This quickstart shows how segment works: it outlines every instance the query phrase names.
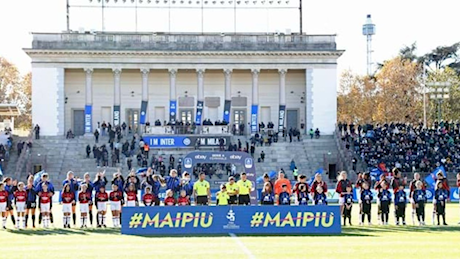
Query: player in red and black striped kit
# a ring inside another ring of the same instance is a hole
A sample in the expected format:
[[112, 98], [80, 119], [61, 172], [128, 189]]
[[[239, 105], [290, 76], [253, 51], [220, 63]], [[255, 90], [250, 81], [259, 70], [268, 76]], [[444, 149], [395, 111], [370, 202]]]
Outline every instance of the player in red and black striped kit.
[[188, 198], [185, 190], [181, 190], [180, 195], [178, 199], [178, 205], [181, 206], [186, 206], [190, 205], [190, 201], [189, 198]]
[[81, 186], [81, 190], [78, 196], [79, 201], [80, 205], [81, 219], [81, 228], [87, 228], [87, 224], [89, 208], [89, 202], [91, 201], [91, 197], [89, 195], [87, 191], [88, 186], [86, 184], [82, 184]]
[[107, 203], [109, 199], [109, 196], [105, 190], [105, 186], [100, 186], [99, 189], [95, 195], [95, 197], [98, 213], [98, 228], [102, 227], [106, 227], [105, 221], [105, 217], [107, 210]]
[[121, 207], [124, 203], [123, 193], [119, 190], [117, 185], [113, 183], [112, 187], [112, 191], [109, 195], [109, 199], [111, 204], [111, 208], [113, 221], [113, 226], [116, 227], [121, 227], [120, 217]]
[[62, 208], [63, 212], [63, 227], [66, 228], [70, 228], [71, 219], [72, 207], [72, 206], [75, 202], [75, 193], [71, 191], [70, 190], [70, 186], [69, 184], [65, 184], [63, 190], [61, 194], [61, 198], [63, 206]]
[[129, 207], [133, 207], [138, 206], [137, 190], [136, 189], [134, 183], [130, 183], [128, 188], [126, 192], [126, 206]]
[[151, 190], [153, 189], [149, 186], [148, 185], [145, 189], [145, 193], [142, 198], [142, 201], [145, 206], [153, 206], [155, 201], [155, 197], [152, 193]]
[[339, 203], [340, 207], [341, 215], [343, 215], [343, 212], [345, 200], [345, 196], [347, 192], [346, 189], [347, 187], [352, 185], [351, 181], [347, 179], [347, 173], [344, 171], [343, 170], [340, 174], [338, 183], [337, 181], [336, 191], [339, 195]]
[[6, 191], [4, 187], [4, 183], [0, 183], [0, 212], [2, 216], [3, 228], [4, 229], [6, 229], [7, 215], [6, 209], [7, 209], [8, 192]]

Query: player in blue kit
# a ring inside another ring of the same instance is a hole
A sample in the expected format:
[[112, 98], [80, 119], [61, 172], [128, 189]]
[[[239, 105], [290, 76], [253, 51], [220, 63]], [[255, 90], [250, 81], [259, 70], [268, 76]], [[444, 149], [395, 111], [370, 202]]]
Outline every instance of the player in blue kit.
[[436, 188], [433, 202], [435, 205], [436, 214], [437, 218], [437, 225], [440, 225], [440, 217], [442, 217], [443, 221], [443, 225], [447, 225], [446, 221], [445, 212], [446, 201], [449, 195], [448, 191], [444, 188], [443, 183], [439, 180], [436, 184]]
[[[403, 185], [400, 185], [397, 192], [395, 193], [394, 198], [395, 207], [396, 225], [398, 225], [401, 223], [406, 226], [405, 218], [405, 214], [407, 201], [407, 197]], [[401, 222], [398, 220], [401, 219]]]
[[389, 207], [391, 203], [391, 194], [388, 189], [388, 186], [385, 181], [381, 184], [381, 188], [382, 188], [378, 196], [379, 196], [380, 203], [381, 207], [381, 216], [382, 224], [384, 225], [388, 225], [389, 215]]
[[264, 186], [263, 190], [261, 194], [261, 205], [274, 205], [275, 198], [273, 193], [271, 184], [269, 183], [265, 183]]
[[317, 186], [316, 189], [316, 193], [313, 198], [314, 200], [315, 205], [327, 205], [327, 197], [322, 186]]
[[352, 189], [351, 185], [350, 185], [346, 187], [346, 191], [344, 195], [344, 201], [343, 220], [343, 225], [346, 226], [347, 218], [349, 222], [349, 225], [353, 225], [351, 223], [351, 214], [353, 203], [353, 196]]
[[278, 201], [278, 205], [290, 205], [291, 201], [290, 199], [290, 195], [287, 189], [287, 185], [282, 185], [282, 191], [279, 195]]
[[412, 198], [413, 198], [415, 204], [416, 214], [420, 226], [425, 225], [425, 205], [427, 201], [426, 192], [425, 188], [424, 190], [424, 185], [422, 181], [417, 181], [415, 184], [416, 189], [413, 192]]
[[371, 219], [371, 208], [372, 204], [373, 196], [372, 192], [370, 190], [369, 183], [366, 182], [362, 184], [362, 190], [360, 194], [361, 198], [361, 209], [360, 207], [361, 215], [361, 220], [360, 224], [363, 225], [364, 223], [365, 217], [367, 214], [368, 224], [372, 226]]

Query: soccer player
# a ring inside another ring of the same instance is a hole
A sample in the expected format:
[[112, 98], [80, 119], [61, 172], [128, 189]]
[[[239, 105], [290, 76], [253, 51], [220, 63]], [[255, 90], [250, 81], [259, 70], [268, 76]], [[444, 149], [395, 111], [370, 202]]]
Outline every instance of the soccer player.
[[107, 202], [109, 197], [105, 189], [105, 185], [100, 185], [95, 196], [97, 210], [98, 212], [98, 228], [102, 227], [106, 227], [105, 221], [105, 217], [107, 210]]
[[88, 196], [87, 187], [87, 185], [86, 184], [82, 184], [80, 188], [81, 190], [78, 196], [80, 205], [81, 221], [81, 228], [87, 228], [87, 220], [89, 209], [89, 203], [91, 199], [92, 198]]
[[360, 225], [364, 225], [365, 215], [367, 215], [368, 225], [372, 225], [371, 220], [371, 209], [373, 197], [372, 191], [371, 193], [370, 188], [370, 184], [366, 182], [362, 184], [361, 199], [360, 197], [361, 203], [360, 208], [361, 216]]
[[51, 201], [53, 194], [50, 190], [49, 192], [48, 185], [45, 183], [42, 184], [41, 192], [39, 192], [40, 208], [40, 212], [42, 213], [42, 217], [43, 227], [48, 229], [50, 221]]
[[268, 182], [267, 181], [264, 185], [263, 190], [261, 194], [261, 205], [274, 205], [275, 199], [275, 197], [272, 189], [272, 185]]
[[225, 206], [229, 205], [229, 201], [230, 197], [228, 194], [227, 189], [225, 184], [222, 184], [220, 188], [220, 191], [216, 193], [216, 197], [217, 201], [216, 200], [216, 205], [221, 206]]
[[238, 189], [238, 184], [235, 183], [235, 179], [232, 175], [230, 178], [229, 176], [228, 182], [226, 185], [226, 189], [228, 193], [229, 197], [229, 204], [233, 205], [237, 204], [239, 188]]
[[405, 218], [405, 214], [406, 208], [407, 198], [406, 194], [404, 190], [404, 186], [400, 185], [398, 188], [398, 190], [394, 195], [395, 210], [396, 220], [396, 225], [399, 225], [399, 221], [400, 217], [403, 225], [406, 225]]
[[[306, 183], [300, 183], [297, 187], [295, 194], [296, 196], [296, 200], [299, 206], [300, 205], [304, 205], [304, 206], [308, 205], [309, 198], [308, 191], [308, 184]], [[298, 178], [300, 178], [305, 175], [302, 175]]]
[[347, 186], [351, 186], [351, 180], [350, 182], [347, 178], [347, 173], [344, 171], [342, 171], [339, 176], [339, 181], [337, 182], [336, 191], [339, 195], [339, 202], [341, 215], [343, 215], [344, 205], [345, 200], [346, 188]]
[[316, 188], [316, 192], [313, 199], [314, 199], [315, 206], [316, 205], [327, 205], [327, 197], [322, 186], [320, 185], [319, 184]]
[[241, 181], [240, 179], [237, 183], [238, 187], [238, 195], [239, 193], [238, 200], [238, 204], [241, 205], [250, 205], [250, 193], [253, 189], [252, 182], [248, 180], [247, 181], [247, 176], [245, 172], [244, 171], [241, 175]]
[[391, 203], [391, 194], [388, 189], [387, 182], [382, 182], [381, 186], [381, 190], [378, 196], [379, 196], [380, 203], [381, 209], [381, 216], [382, 224], [384, 225], [388, 225], [389, 215], [389, 207]]
[[[399, 187], [403, 185], [403, 189], [407, 184], [407, 177], [401, 178], [401, 173], [399, 169], [397, 168], [393, 168], [392, 172], [393, 174], [390, 185], [393, 190], [393, 194], [395, 194], [399, 191]], [[395, 222], [398, 222], [398, 218], [397, 215], [398, 211], [396, 208], [397, 204], [395, 202], [395, 210], [394, 214], [395, 218]]]
[[209, 183], [205, 179], [205, 173], [201, 172], [199, 176], [199, 181], [195, 182], [193, 187], [195, 202], [196, 205], [208, 205], [208, 201], [210, 201], [211, 196], [210, 191], [210, 187]]
[[426, 193], [423, 182], [419, 180], [415, 184], [416, 189], [414, 190], [412, 199], [413, 198], [415, 205], [417, 218], [420, 226], [425, 225], [425, 203], [427, 202]]
[[445, 213], [445, 209], [446, 203], [448, 196], [449, 196], [447, 191], [444, 187], [443, 182], [438, 180], [436, 184], [436, 188], [433, 203], [435, 206], [436, 213], [437, 219], [437, 225], [440, 225], [440, 217], [442, 217], [443, 221], [443, 225], [447, 225], [446, 220]]
[[311, 185], [310, 191], [312, 199], [314, 197], [317, 192], [317, 187], [320, 186], [321, 186], [325, 194], [327, 194], [327, 183], [322, 180], [322, 176], [320, 173], [316, 173], [315, 176], [313, 183]]
[[118, 189], [118, 185], [114, 184], [112, 184], [112, 191], [109, 196], [110, 203], [112, 214], [113, 221], [113, 225], [115, 228], [120, 227], [121, 227], [120, 216], [121, 207], [123, 203], [123, 193]]
[[376, 182], [374, 186], [374, 188], [377, 192], [377, 198], [378, 212], [378, 216], [379, 224], [383, 223], [382, 222], [381, 217], [381, 207], [380, 198], [380, 194], [382, 190], [382, 184], [385, 183], [388, 188], [389, 183], [385, 177], [385, 175], [381, 173], [379, 181]]
[[[357, 194], [358, 202], [360, 210], [361, 208], [362, 208], [361, 193], [363, 191], [363, 187], [364, 183], [367, 183], [369, 187], [371, 183], [370, 175], [369, 172], [365, 172], [367, 173], [359, 173], [358, 175], [358, 179], [355, 185], [356, 190]], [[363, 224], [361, 222], [362, 218], [362, 211], [361, 209], [359, 215], [360, 226], [361, 225]]]
[[288, 186], [287, 187], [288, 192], [291, 192], [292, 189], [290, 180], [286, 178], [285, 177], [284, 171], [279, 171], [278, 176], [278, 178], [275, 183], [274, 188], [275, 197], [275, 201], [278, 201], [279, 199], [279, 195], [282, 191], [283, 190], [282, 187], [284, 185]]
[[4, 183], [0, 183], [0, 212], [2, 216], [2, 219], [3, 229], [6, 229], [7, 216], [6, 207], [7, 207], [8, 193], [5, 189], [4, 187], [5, 185]]
[[[79, 186], [77, 181], [74, 177], [74, 173], [72, 171], [68, 171], [70, 172], [67, 172], [67, 178], [64, 180], [62, 185], [69, 184], [70, 187], [70, 191], [74, 193], [76, 198], [78, 197], [78, 192]], [[72, 216], [74, 227], [76, 224], [76, 200], [74, 204], [72, 204]]]
[[[39, 183], [35, 186], [35, 190], [37, 194], [38, 194], [43, 191], [42, 188], [43, 186], [41, 185], [45, 184], [47, 185], [48, 191], [52, 193], [54, 196], [55, 188], [54, 190], [54, 186], [49, 180], [49, 178], [48, 173], [43, 173], [43, 174]], [[50, 202], [50, 209], [49, 218], [52, 225], [53, 223], [53, 215], [51, 211], [52, 207], [52, 199]], [[41, 206], [40, 199], [38, 200], [39, 204], [38, 204], [40, 209], [39, 218], [39, 224], [41, 224], [42, 216], [41, 210]]]
[[346, 192], [344, 198], [344, 207], [343, 216], [344, 226], [346, 226], [346, 222], [347, 218], [348, 218], [350, 226], [352, 225], [351, 222], [351, 214], [353, 203], [353, 197], [352, 188], [351, 186], [347, 186], [346, 188]]
[[175, 206], [176, 204], [176, 199], [174, 197], [174, 192], [170, 189], [169, 188], [166, 192], [166, 196], [164, 200], [164, 205], [167, 206]]
[[92, 227], [93, 223], [93, 215], [92, 211], [93, 205], [93, 196], [94, 184], [91, 182], [89, 173], [88, 172], [84, 174], [84, 178], [83, 185], [84, 183], [87, 187], [87, 194], [89, 198], [88, 208], [89, 212], [89, 218], [90, 224]]
[[177, 175], [177, 170], [173, 169], [170, 170], [170, 175], [165, 177], [166, 187], [166, 189], [169, 189], [173, 191], [173, 197], [176, 198], [178, 197], [180, 188], [180, 180]]
[[138, 206], [137, 190], [135, 189], [135, 185], [132, 183], [130, 183], [127, 191], [126, 192], [126, 206], [129, 207], [133, 207]]
[[35, 213], [37, 202], [37, 192], [36, 192], [33, 184], [34, 180], [34, 178], [31, 174], [28, 179], [26, 188], [27, 196], [26, 209], [25, 222], [26, 228], [28, 220], [30, 214], [31, 215], [32, 225], [33, 228], [35, 228], [35, 220], [36, 218]]
[[187, 193], [186, 190], [182, 189], [180, 192], [180, 195], [178, 201], [178, 205], [181, 206], [185, 206], [190, 205], [190, 201], [188, 195], [187, 197]]
[[410, 190], [409, 197], [412, 208], [412, 213], [411, 213], [413, 225], [415, 225], [415, 219], [417, 208], [416, 209], [416, 204], [414, 198], [414, 193], [417, 188], [416, 185], [416, 184], [419, 180], [422, 184], [422, 189], [425, 190], [426, 188], [426, 187], [425, 183], [421, 180], [420, 175], [419, 173], [414, 173], [414, 179], [410, 182], [409, 187]]
[[16, 220], [15, 220], [13, 207], [14, 193], [15, 192], [17, 188], [16, 185], [10, 177], [7, 177], [4, 180], [3, 179], [5, 191], [9, 192], [8, 193], [7, 205], [6, 207], [7, 217], [10, 216], [12, 221], [13, 225], [16, 225]]
[[75, 195], [70, 189], [70, 184], [65, 184], [63, 190], [61, 194], [61, 198], [63, 206], [62, 205], [63, 217], [63, 227], [66, 228], [70, 228], [71, 218], [72, 206], [75, 202]]
[[288, 192], [287, 185], [282, 185], [282, 191], [279, 195], [278, 200], [278, 205], [290, 205], [291, 202], [290, 193]]
[[152, 187], [152, 194], [154, 195], [155, 201], [154, 205], [157, 206], [161, 205], [160, 204], [159, 194], [160, 192], [160, 188], [165, 185], [164, 179], [160, 176], [158, 175], [154, 175], [153, 172], [152, 168], [148, 168], [147, 172], [146, 173], [146, 183]]
[[17, 216], [17, 223], [16, 227], [18, 230], [20, 226], [20, 222], [22, 222], [22, 228], [25, 228], [25, 222], [26, 224], [25, 217], [25, 209], [27, 198], [27, 193], [24, 188], [24, 184], [25, 183], [21, 182], [18, 185], [18, 190], [14, 192], [15, 201]]
[[154, 196], [151, 191], [152, 188], [149, 186], [148, 185], [145, 189], [145, 192], [143, 196], [142, 197], [142, 201], [145, 206], [153, 206], [154, 204], [155, 199]]
[[186, 172], [183, 172], [181, 181], [180, 182], [180, 188], [181, 190], [185, 190], [188, 201], [192, 197], [193, 193], [193, 189], [194, 183], [191, 181], [189, 172], [184, 171]]

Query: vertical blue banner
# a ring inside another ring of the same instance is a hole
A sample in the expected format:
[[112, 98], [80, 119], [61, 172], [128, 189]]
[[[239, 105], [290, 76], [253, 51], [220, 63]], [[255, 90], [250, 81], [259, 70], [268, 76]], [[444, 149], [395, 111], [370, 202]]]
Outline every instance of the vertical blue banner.
[[92, 132], [92, 105], [86, 105], [85, 108], [85, 134], [91, 134]]
[[169, 107], [170, 112], [169, 115], [170, 113], [169, 121], [173, 124], [175, 124], [176, 118], [177, 105], [176, 101], [170, 100], [170, 109]]
[[251, 133], [255, 133], [257, 132], [258, 122], [257, 117], [258, 119], [258, 105], [252, 105], [251, 114]]
[[120, 124], [120, 107], [119, 105], [115, 105], [114, 107], [113, 116], [113, 122], [114, 126], [116, 126]]
[[148, 105], [148, 101], [142, 101], [141, 104], [140, 121], [141, 126], [142, 125], [146, 123], [146, 116]]
[[202, 121], [203, 103], [205, 102], [201, 101], [197, 101], [196, 116], [195, 124], [198, 126], [200, 126]]
[[225, 100], [224, 106], [223, 117], [223, 121], [227, 122], [228, 124], [230, 121], [230, 114], [231, 104], [231, 100]]
[[285, 115], [286, 106], [284, 105], [280, 105], [279, 108], [279, 125], [278, 130], [279, 132], [283, 131], [284, 127]]

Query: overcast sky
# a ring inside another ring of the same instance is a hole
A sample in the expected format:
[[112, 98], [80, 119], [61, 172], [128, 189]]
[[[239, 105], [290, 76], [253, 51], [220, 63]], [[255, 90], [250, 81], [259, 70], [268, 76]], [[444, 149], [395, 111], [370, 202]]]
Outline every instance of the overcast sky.
[[[395, 0], [304, 0], [304, 14], [303, 31], [309, 34], [337, 34], [338, 48], [347, 51], [338, 61], [339, 71], [350, 69], [363, 75], [366, 71], [366, 40], [362, 33], [362, 28], [367, 14], [371, 14], [376, 27], [376, 34], [373, 38], [373, 61], [378, 62], [394, 57], [402, 46], [417, 42], [419, 54], [423, 54], [440, 45], [450, 45], [460, 40], [460, 31], [458, 27], [460, 0], [439, 0], [435, 1]], [[58, 32], [66, 30], [65, 0], [0, 0], [0, 54], [16, 64], [23, 74], [31, 70], [30, 59], [21, 49], [32, 45], [30, 32]], [[236, 27], [238, 32], [270, 32], [291, 30], [295, 33], [299, 31], [298, 12], [295, 8], [298, 4], [298, 0], [282, 0], [281, 4], [274, 0], [270, 7], [293, 7], [289, 9], [241, 9], [247, 6], [254, 6], [253, 0], [242, 0], [237, 11]], [[138, 9], [138, 31], [149, 31], [201, 32], [201, 9], [195, 9], [153, 9]], [[208, 9], [204, 10], [204, 31], [221, 32], [234, 32], [234, 13], [232, 8], [224, 10]], [[135, 9], [109, 8], [105, 13], [105, 28], [109, 31], [135, 31]], [[71, 29], [78, 30], [78, 28], [101, 30], [101, 8], [82, 8], [72, 7], [71, 12]], [[217, 4], [212, 4], [213, 0], [208, 0], [208, 6], [234, 6], [226, 0], [216, 0]], [[90, 0], [70, 0], [72, 5], [89, 4]], [[98, 6], [97, 0], [93, 0], [92, 6]], [[123, 6], [123, 0], [119, 0], [118, 6]], [[190, 6], [187, 0], [183, 0], [185, 6]], [[197, 0], [193, 0], [192, 6], [197, 6]], [[155, 0], [152, 0], [151, 6], [155, 6]], [[175, 0], [177, 5], [182, 0]], [[147, 0], [142, 4], [146, 5]], [[224, 5], [219, 3], [224, 1]]]

